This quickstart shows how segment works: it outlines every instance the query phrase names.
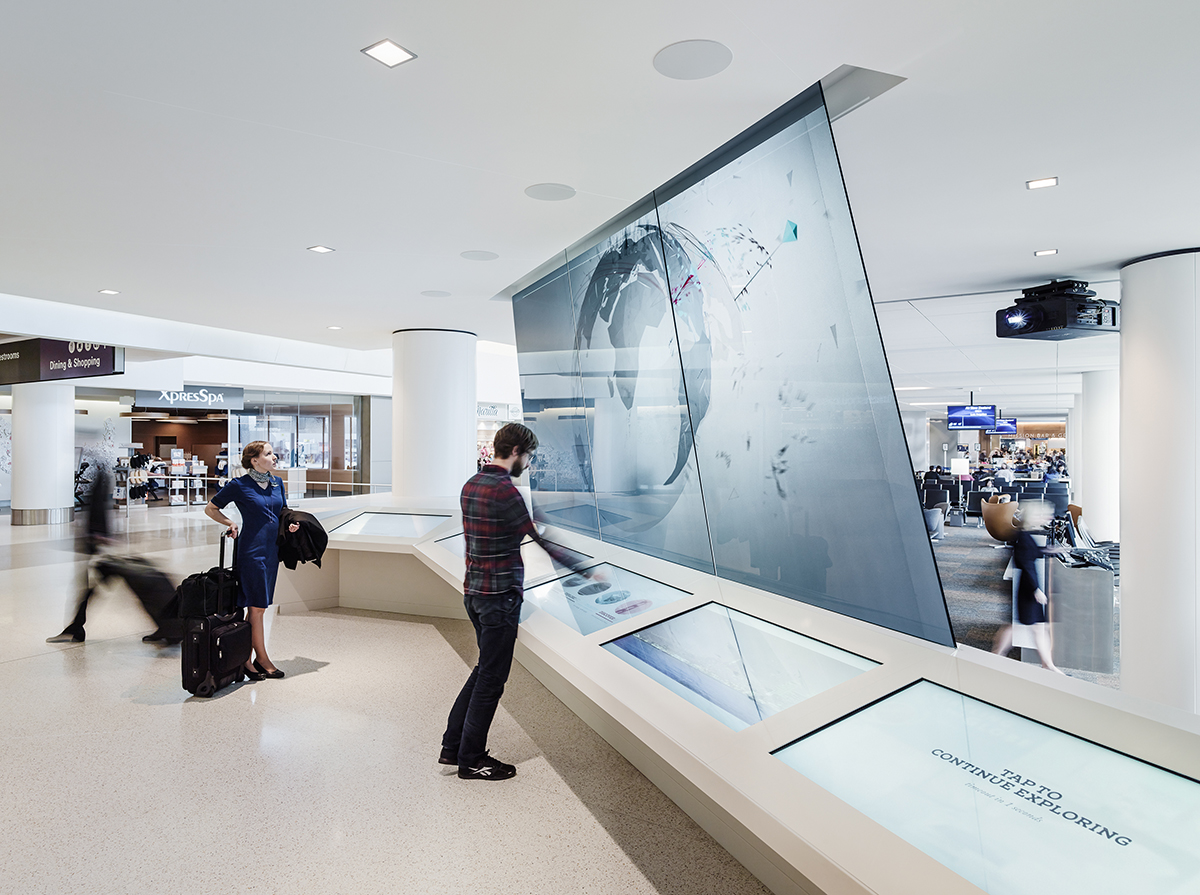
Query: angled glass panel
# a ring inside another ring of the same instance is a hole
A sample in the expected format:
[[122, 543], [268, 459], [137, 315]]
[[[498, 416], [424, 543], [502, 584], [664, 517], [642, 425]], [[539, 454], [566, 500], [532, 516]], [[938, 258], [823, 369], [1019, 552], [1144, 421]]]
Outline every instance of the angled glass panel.
[[705, 164], [658, 206], [690, 412], [718, 575], [949, 646], [954, 642], [921, 511], [913, 487], [910, 462], [825, 110], [818, 100], [791, 122], [758, 127], [752, 137]]
[[607, 563], [602, 563], [592, 568], [602, 571], [605, 580], [598, 581], [583, 575], [574, 574], [536, 586], [526, 588], [521, 620], [527, 619], [535, 607], [541, 609], [575, 630], [586, 635], [688, 596], [687, 592]]
[[774, 753], [783, 762], [988, 893], [996, 895], [1042, 895], [1051, 891], [1125, 895], [1132, 892], [1179, 893], [1200, 891], [1200, 783], [935, 684], [923, 680], [834, 723]]
[[586, 420], [588, 409], [583, 393], [575, 347], [575, 326], [568, 277], [564, 266], [514, 297], [513, 308], [525, 424], [536, 433], [540, 442], [530, 477], [534, 514], [549, 523], [598, 538], [599, 530], [593, 489], [591, 455]]
[[336, 527], [333, 531], [339, 534], [407, 538], [421, 537], [441, 524], [451, 516], [366, 512]]
[[667, 267], [675, 261], [665, 252], [654, 212], [626, 226], [570, 262], [569, 277], [575, 311], [574, 339], [588, 412], [592, 461], [601, 538], [631, 549], [712, 573], [714, 568], [706, 523], [667, 279]]
[[604, 645], [605, 649], [733, 729], [740, 730], [877, 666], [876, 662], [721, 605], [710, 603]]

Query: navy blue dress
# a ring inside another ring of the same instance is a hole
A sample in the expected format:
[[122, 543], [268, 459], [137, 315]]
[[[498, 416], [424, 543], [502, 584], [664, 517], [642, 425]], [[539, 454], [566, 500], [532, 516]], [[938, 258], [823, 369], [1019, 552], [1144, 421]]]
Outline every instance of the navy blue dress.
[[266, 608], [272, 603], [279, 564], [277, 541], [280, 512], [287, 504], [281, 479], [272, 475], [269, 486], [265, 489], [253, 481], [248, 474], [229, 481], [211, 501], [221, 510], [231, 502], [236, 505], [243, 520], [236, 542], [239, 582], [239, 606]]

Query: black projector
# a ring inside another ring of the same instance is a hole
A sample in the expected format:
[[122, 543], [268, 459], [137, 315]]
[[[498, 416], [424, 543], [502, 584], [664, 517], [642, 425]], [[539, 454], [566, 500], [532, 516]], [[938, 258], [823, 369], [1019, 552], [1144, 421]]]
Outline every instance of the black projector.
[[1094, 291], [1089, 290], [1087, 281], [1064, 280], [1024, 290], [1014, 306], [996, 311], [996, 336], [1002, 338], [1020, 338], [1044, 340], [1062, 340], [1110, 332], [1119, 332], [1119, 307], [1117, 303], [1096, 299]]

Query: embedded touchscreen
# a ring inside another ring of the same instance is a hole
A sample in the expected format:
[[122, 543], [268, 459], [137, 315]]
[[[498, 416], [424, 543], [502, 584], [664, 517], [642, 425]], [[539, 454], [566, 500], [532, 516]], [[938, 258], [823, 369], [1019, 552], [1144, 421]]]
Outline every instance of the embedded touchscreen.
[[590, 634], [617, 623], [640, 615], [653, 608], [671, 603], [690, 594], [684, 591], [607, 563], [603, 563], [586, 570], [587, 574], [575, 573], [541, 585], [526, 588], [522, 620], [526, 620], [536, 607], [583, 634]]
[[603, 645], [605, 649], [733, 729], [740, 730], [875, 667], [878, 663], [713, 602]]
[[[570, 572], [571, 568], [560, 563], [532, 541], [528, 539], [521, 544], [521, 555], [525, 570], [524, 583], [526, 587], [535, 585], [554, 578], [560, 577]], [[465, 536], [463, 531], [449, 537], [440, 539], [436, 543], [458, 557], [465, 559]], [[565, 552], [572, 565], [577, 567], [581, 563], [591, 558], [590, 556], [555, 544], [560, 551]]]
[[406, 538], [414, 538], [423, 536], [448, 519], [449, 515], [430, 515], [365, 512], [333, 529], [336, 533], [346, 535], [378, 536]]
[[1200, 892], [1200, 783], [930, 682], [920, 681], [775, 752], [775, 756], [825, 789], [985, 891], [997, 895], [1172, 893]]

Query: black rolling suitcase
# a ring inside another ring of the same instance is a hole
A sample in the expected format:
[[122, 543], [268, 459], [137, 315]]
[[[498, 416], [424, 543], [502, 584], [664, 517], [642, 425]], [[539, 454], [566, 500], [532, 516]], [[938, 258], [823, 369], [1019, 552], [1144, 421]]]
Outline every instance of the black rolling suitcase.
[[[215, 578], [216, 605], [214, 613], [184, 618], [185, 629], [181, 652], [182, 684], [185, 690], [197, 696], [210, 697], [219, 689], [244, 678], [244, 667], [251, 654], [251, 633], [249, 623], [244, 620], [242, 610], [236, 607], [236, 554], [231, 570], [224, 569], [225, 539], [223, 535], [221, 542], [219, 567], [203, 575]], [[181, 584], [181, 608], [187, 610], [185, 595]]]
[[144, 637], [144, 641], [165, 641], [169, 643], [180, 643], [183, 636], [183, 624], [179, 614], [176, 588], [162, 571], [146, 559], [136, 556], [123, 556], [107, 555], [97, 560], [94, 567], [103, 584], [114, 578], [122, 579], [140, 601], [157, 626], [156, 631]]

